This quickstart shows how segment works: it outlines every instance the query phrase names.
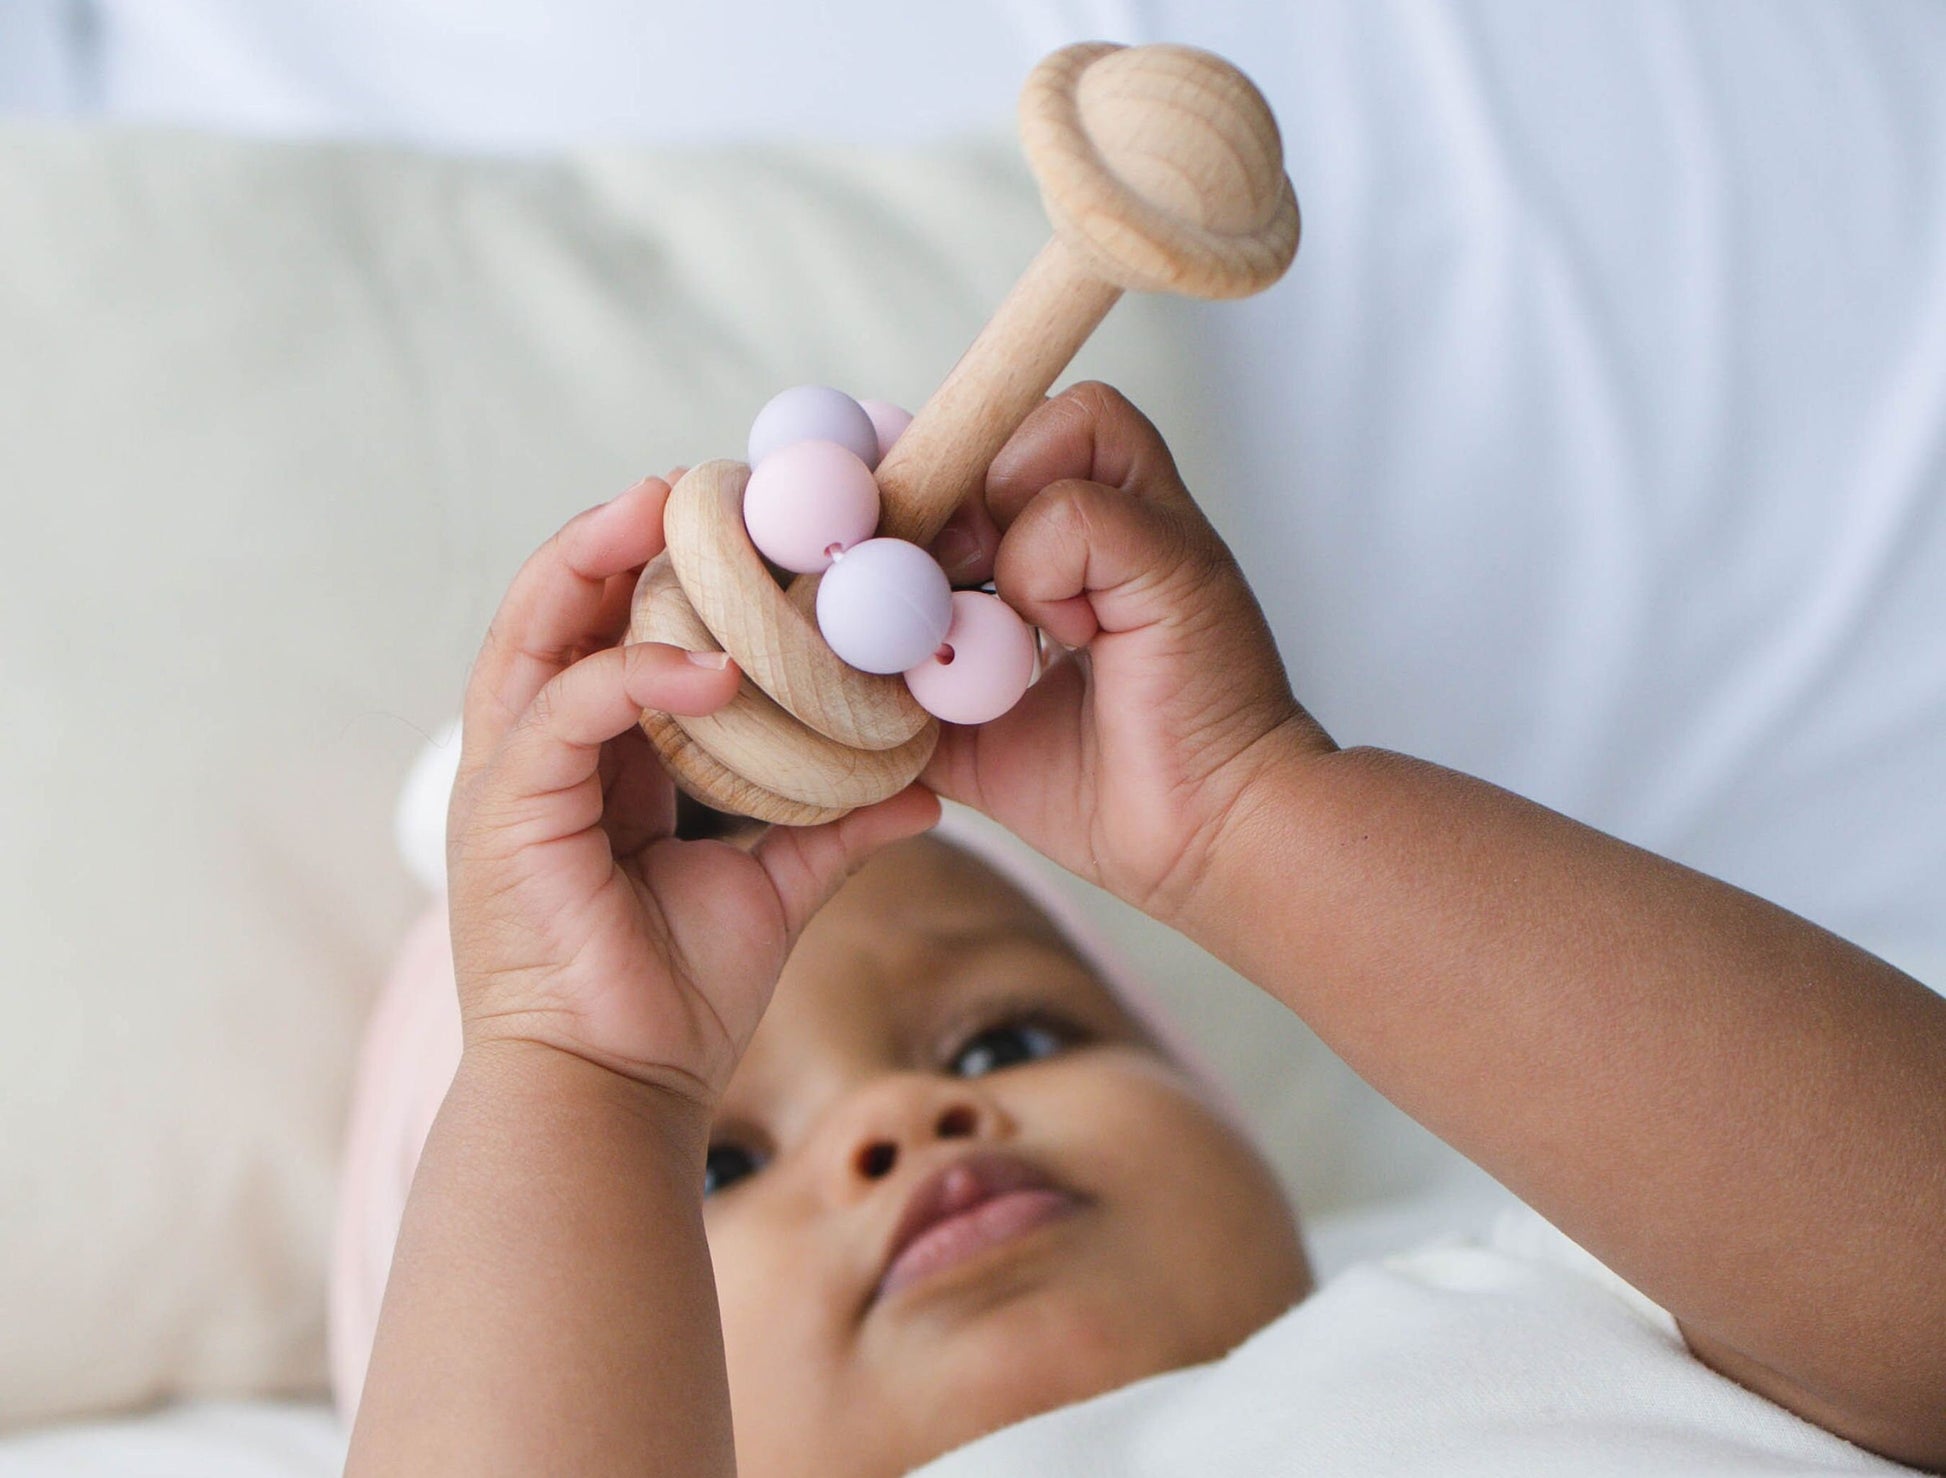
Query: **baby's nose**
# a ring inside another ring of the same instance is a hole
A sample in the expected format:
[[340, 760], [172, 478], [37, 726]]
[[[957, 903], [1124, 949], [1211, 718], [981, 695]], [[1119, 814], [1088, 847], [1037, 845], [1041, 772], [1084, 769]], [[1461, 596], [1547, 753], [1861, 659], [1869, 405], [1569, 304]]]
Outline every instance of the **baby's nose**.
[[933, 1139], [941, 1140], [978, 1137], [987, 1119], [980, 1105], [969, 1098], [959, 1098], [940, 1104], [930, 1104], [919, 1114], [910, 1116], [903, 1122], [869, 1121], [852, 1152], [851, 1165], [859, 1179], [877, 1181], [894, 1171], [904, 1145], [914, 1140]]

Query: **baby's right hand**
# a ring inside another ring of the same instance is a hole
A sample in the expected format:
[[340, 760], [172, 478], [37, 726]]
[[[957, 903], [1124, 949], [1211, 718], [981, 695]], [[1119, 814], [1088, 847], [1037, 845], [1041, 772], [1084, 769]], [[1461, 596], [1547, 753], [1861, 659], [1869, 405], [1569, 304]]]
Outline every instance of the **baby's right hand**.
[[[948, 727], [923, 778], [937, 793], [979, 808], [1076, 874], [1179, 926], [1218, 839], [1265, 765], [1298, 762], [1336, 747], [1294, 699], [1266, 622], [1232, 555], [1189, 495], [1155, 426], [1111, 387], [1088, 381], [1038, 406], [994, 460], [985, 485], [986, 510], [1002, 532], [991, 566], [998, 591], [1023, 616], [1068, 649], [1012, 711], [979, 728]], [[983, 527], [978, 508], [968, 507], [952, 521], [963, 534]], [[962, 582], [983, 573], [976, 560], [957, 567]]]
[[510, 1039], [558, 1048], [712, 1110], [759, 1021], [791, 945], [809, 918], [849, 873], [881, 846], [931, 826], [938, 802], [917, 787], [826, 826], [772, 830], [747, 852], [724, 842], [675, 840], [673, 785], [637, 725], [643, 708], [698, 715], [724, 706], [738, 689], [737, 670], [658, 643], [619, 645], [639, 571], [661, 550], [666, 481], [650, 479], [572, 520], [522, 567], [492, 624], [466, 688], [461, 761], [448, 817], [448, 880], [453, 942], [467, 1053]]

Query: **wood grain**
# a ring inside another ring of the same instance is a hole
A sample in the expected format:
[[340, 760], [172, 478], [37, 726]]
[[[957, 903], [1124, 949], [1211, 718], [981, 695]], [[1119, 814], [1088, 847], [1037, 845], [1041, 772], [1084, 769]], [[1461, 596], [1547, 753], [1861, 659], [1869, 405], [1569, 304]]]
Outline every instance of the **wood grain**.
[[[809, 825], [898, 793], [915, 779], [936, 746], [939, 725], [927, 715], [921, 730], [896, 749], [863, 750], [835, 741], [799, 723], [757, 687], [746, 673], [737, 701], [705, 718], [645, 713], [641, 724], [677, 781], [690, 795], [716, 808], [784, 824]], [[716, 649], [710, 633], [686, 598], [667, 554], [650, 563], [636, 587], [628, 640], [665, 642], [691, 651]]]

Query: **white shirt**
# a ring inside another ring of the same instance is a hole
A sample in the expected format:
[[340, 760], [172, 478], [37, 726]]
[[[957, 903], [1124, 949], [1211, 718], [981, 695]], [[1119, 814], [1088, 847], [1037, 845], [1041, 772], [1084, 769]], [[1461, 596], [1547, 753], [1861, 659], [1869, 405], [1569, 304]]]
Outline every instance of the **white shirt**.
[[1222, 1360], [1165, 1374], [1001, 1430], [917, 1470], [913, 1478], [1184, 1478], [1248, 1478], [1277, 1474], [1358, 1478], [1520, 1478], [1520, 1474], [1574, 1478], [1909, 1473], [1910, 1469], [1873, 1456], [1711, 1371], [1688, 1353], [1674, 1319], [1530, 1211], [1505, 1214], [1482, 1244], [1439, 1245], [1350, 1267]]

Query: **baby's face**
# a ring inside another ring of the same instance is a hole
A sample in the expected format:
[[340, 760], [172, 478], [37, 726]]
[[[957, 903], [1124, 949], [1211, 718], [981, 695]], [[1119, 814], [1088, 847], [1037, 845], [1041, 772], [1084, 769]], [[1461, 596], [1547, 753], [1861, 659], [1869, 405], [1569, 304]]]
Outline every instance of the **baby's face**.
[[981, 863], [924, 837], [884, 852], [850, 881], [803, 936], [716, 1119], [704, 1216], [718, 1287], [741, 1472], [760, 1478], [802, 1473], [892, 1477], [988, 1431], [1155, 1373], [1219, 1357], [1289, 1307], [1311, 1284], [1293, 1217], [1264, 1161], [1159, 1051], [1036, 909]]

